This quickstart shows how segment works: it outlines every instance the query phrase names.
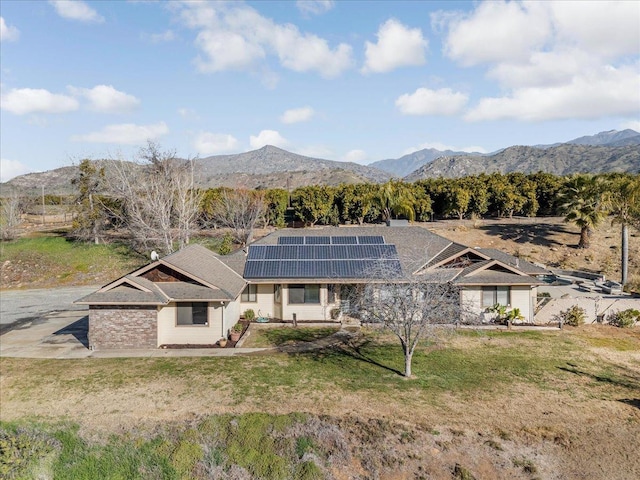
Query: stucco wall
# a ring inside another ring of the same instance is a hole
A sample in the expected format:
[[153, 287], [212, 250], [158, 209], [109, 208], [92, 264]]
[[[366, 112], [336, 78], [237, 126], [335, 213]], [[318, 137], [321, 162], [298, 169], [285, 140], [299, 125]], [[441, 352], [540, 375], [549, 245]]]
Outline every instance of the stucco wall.
[[91, 306], [89, 312], [89, 329], [88, 336], [90, 348], [97, 349], [157, 348], [157, 310], [156, 306], [118, 307], [111, 307]]
[[[522, 315], [527, 322], [533, 322], [532, 300], [536, 294], [536, 289], [528, 286], [512, 286], [510, 296], [511, 302], [508, 309], [519, 308]], [[485, 310], [482, 306], [482, 288], [478, 286], [464, 288], [461, 293], [461, 301], [466, 310], [474, 314], [480, 314]]]
[[208, 325], [177, 325], [176, 319], [177, 311], [176, 303], [172, 303], [160, 309], [158, 313], [158, 327], [157, 346], [165, 344], [190, 345], [209, 345], [214, 344], [225, 335], [223, 329], [223, 307], [218, 303], [209, 303], [208, 314], [209, 321]]
[[257, 302], [241, 302], [240, 307], [240, 313], [243, 314], [246, 309], [253, 309], [256, 317], [260, 314], [264, 316], [275, 316], [274, 307], [274, 288], [273, 284], [257, 284]]

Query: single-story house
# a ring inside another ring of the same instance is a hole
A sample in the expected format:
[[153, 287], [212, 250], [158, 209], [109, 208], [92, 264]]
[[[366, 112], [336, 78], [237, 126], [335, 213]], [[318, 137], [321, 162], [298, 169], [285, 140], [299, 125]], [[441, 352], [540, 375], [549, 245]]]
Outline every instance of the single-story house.
[[339, 321], [340, 312], [347, 311], [351, 292], [356, 284], [382, 282], [390, 278], [420, 278], [426, 281], [451, 282], [461, 287], [461, 300], [477, 316], [496, 303], [520, 310], [526, 321], [533, 321], [537, 285], [542, 283], [536, 276], [548, 274], [547, 270], [497, 250], [473, 248], [458, 244], [418, 226], [376, 227], [333, 227], [313, 229], [281, 229], [251, 244], [245, 249], [226, 256], [218, 255], [200, 245], [192, 245], [155, 261], [107, 285], [76, 302], [89, 305], [89, 341], [91, 348], [155, 348], [164, 345], [210, 345], [224, 337], [247, 309], [252, 309], [257, 315], [285, 321]]

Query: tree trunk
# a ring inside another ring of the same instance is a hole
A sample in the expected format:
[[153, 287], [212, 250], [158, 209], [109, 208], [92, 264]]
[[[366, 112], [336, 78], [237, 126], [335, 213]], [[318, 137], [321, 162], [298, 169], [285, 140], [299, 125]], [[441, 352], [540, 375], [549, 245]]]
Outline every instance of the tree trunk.
[[589, 248], [590, 244], [589, 235], [590, 237], [590, 228], [585, 226], [581, 228], [579, 244], [578, 243], [578, 248], [585, 249]]
[[408, 350], [405, 350], [405, 368], [404, 375], [406, 378], [410, 378], [412, 374], [411, 371], [412, 362], [412, 358], [413, 352]]
[[624, 223], [622, 225], [621, 253], [622, 257], [621, 270], [621, 282], [623, 286], [627, 283], [628, 279], [628, 238], [628, 225]]

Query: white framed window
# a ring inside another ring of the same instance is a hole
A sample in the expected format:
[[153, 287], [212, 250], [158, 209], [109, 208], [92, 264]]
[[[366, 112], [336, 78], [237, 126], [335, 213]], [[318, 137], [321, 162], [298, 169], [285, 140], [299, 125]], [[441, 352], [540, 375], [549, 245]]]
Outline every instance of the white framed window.
[[243, 292], [242, 291], [241, 298], [241, 302], [245, 302], [249, 303], [253, 302], [257, 302], [257, 285], [255, 284], [248, 284]]
[[507, 286], [490, 286], [486, 287], [482, 287], [482, 307], [484, 308], [491, 307], [497, 304], [505, 306], [510, 306], [511, 304], [510, 292], [511, 288]]
[[289, 299], [288, 304], [320, 304], [320, 285], [314, 284], [293, 284], [288, 286]]
[[204, 326], [208, 325], [208, 302], [182, 302], [177, 304], [176, 324], [179, 326], [194, 326], [192, 325]]

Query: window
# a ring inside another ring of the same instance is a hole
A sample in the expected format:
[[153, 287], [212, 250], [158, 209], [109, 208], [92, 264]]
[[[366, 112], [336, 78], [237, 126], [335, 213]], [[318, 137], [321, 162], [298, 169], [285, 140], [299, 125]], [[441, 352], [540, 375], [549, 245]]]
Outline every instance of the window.
[[294, 284], [289, 286], [289, 304], [303, 304], [307, 303], [312, 304], [320, 304], [320, 285], [310, 285]]
[[490, 307], [499, 304], [505, 306], [509, 306], [511, 302], [510, 301], [510, 287], [493, 286], [491, 287], [482, 287], [482, 307]]
[[242, 293], [241, 296], [241, 302], [257, 302], [257, 285], [255, 284], [249, 284]]
[[277, 284], [275, 285], [274, 286], [274, 299], [275, 303], [281, 303], [281, 293], [282, 289], [281, 285]]
[[191, 303], [177, 303], [177, 325], [181, 326], [192, 325], [208, 325], [208, 303], [204, 302], [195, 302]]

